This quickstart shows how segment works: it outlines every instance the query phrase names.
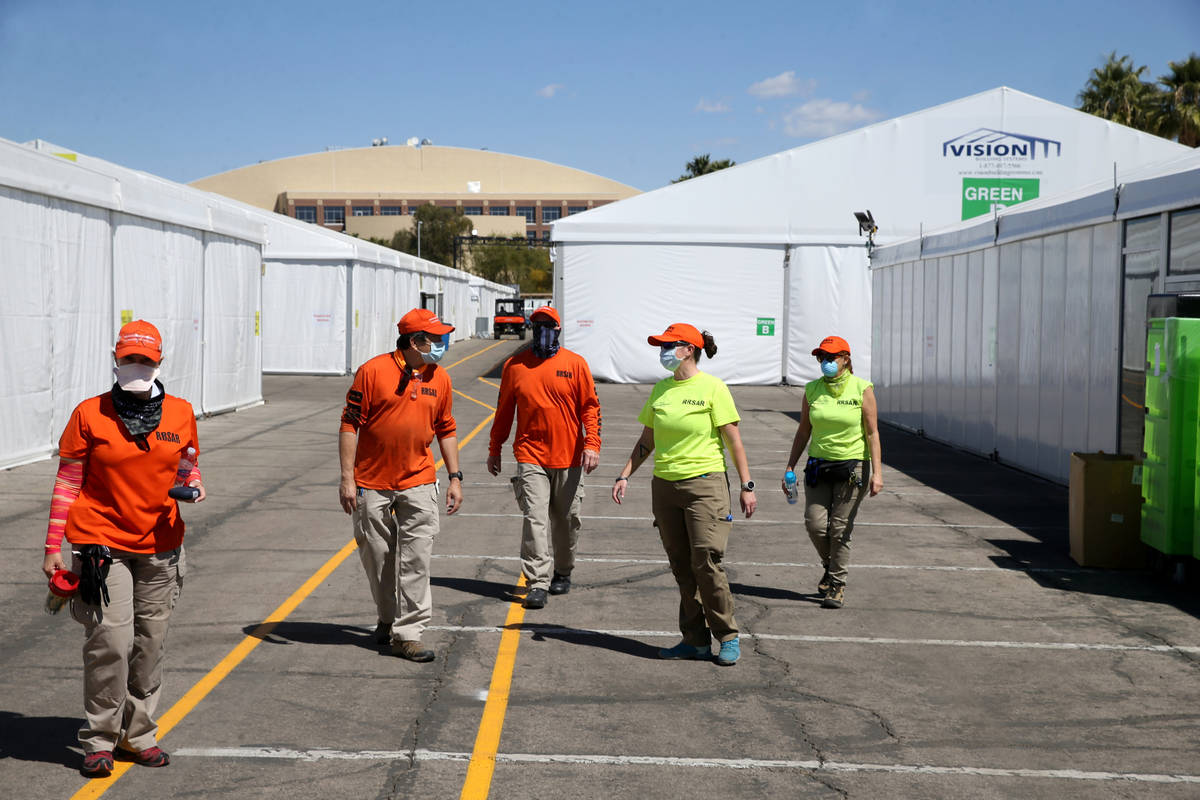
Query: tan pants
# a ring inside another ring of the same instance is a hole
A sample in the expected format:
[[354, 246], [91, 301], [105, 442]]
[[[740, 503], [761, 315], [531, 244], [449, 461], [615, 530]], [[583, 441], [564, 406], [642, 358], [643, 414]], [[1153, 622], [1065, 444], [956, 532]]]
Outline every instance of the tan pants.
[[513, 480], [514, 493], [524, 516], [521, 546], [522, 570], [529, 588], [548, 589], [554, 571], [568, 577], [574, 568], [575, 552], [581, 527], [580, 509], [584, 495], [581, 466], [557, 469], [529, 463], [518, 463], [517, 475]]
[[[71, 601], [71, 615], [86, 628], [83, 649], [85, 724], [77, 734], [85, 754], [121, 747], [137, 752], [155, 746], [158, 726], [154, 716], [161, 694], [162, 675], [169, 619], [180, 594], [187, 568], [182, 548], [150, 556], [112, 550], [113, 559], [106, 582], [110, 601], [107, 606], [88, 606], [78, 596]], [[73, 571], [80, 572], [78, 558]]]
[[684, 641], [693, 646], [705, 646], [711, 643], [710, 634], [721, 642], [737, 638], [738, 630], [733, 614], [733, 600], [727, 577], [721, 564], [731, 530], [728, 481], [724, 472], [677, 481], [669, 481], [656, 477], [652, 480], [652, 505], [655, 522], [680, 593], [679, 625]]
[[832, 583], [838, 585], [846, 585], [850, 559], [851, 539], [855, 517], [870, 482], [870, 462], [863, 460], [853, 473], [859, 477], [858, 485], [849, 481], [835, 482], [821, 481], [814, 487], [805, 484], [805, 524], [811, 540]]
[[391, 642], [417, 641], [432, 618], [432, 604], [430, 588], [430, 564], [434, 540], [440, 525], [437, 484], [433, 483], [398, 491], [378, 490], [359, 488], [354, 516], [354, 534], [371, 593], [376, 605], [379, 621], [391, 625]]

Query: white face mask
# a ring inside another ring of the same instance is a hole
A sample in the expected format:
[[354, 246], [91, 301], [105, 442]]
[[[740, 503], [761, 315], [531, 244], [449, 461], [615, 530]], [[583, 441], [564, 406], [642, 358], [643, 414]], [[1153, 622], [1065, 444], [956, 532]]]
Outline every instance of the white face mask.
[[114, 367], [113, 371], [117, 382], [121, 389], [130, 392], [143, 392], [151, 390], [160, 372], [159, 367], [138, 363], [126, 363]]

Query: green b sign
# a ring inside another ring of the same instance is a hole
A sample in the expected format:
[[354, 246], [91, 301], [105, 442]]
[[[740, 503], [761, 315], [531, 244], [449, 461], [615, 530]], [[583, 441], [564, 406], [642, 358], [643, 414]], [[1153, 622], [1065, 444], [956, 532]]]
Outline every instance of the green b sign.
[[964, 220], [991, 213], [994, 208], [1011, 206], [1039, 196], [1039, 179], [996, 178], [963, 178], [962, 197], [962, 219]]
[[756, 335], [763, 336], [775, 336], [775, 318], [770, 318], [758, 317], [756, 327]]

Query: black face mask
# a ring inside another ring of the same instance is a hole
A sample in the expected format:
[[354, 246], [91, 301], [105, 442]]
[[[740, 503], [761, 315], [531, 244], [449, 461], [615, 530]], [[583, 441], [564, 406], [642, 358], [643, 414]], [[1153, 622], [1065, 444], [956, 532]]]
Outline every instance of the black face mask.
[[553, 326], [536, 324], [533, 328], [533, 353], [540, 358], [548, 358], [553, 356], [558, 352], [560, 331]]

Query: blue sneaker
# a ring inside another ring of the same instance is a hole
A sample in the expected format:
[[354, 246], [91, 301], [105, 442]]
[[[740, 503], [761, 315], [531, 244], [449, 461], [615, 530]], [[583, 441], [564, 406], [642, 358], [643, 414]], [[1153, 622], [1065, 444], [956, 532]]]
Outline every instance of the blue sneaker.
[[736, 664], [740, 657], [740, 646], [738, 637], [721, 643], [719, 653], [715, 660], [717, 664], [724, 666], [730, 666]]
[[711, 652], [710, 645], [700, 647], [691, 645], [682, 640], [681, 642], [671, 648], [659, 649], [658, 654], [659, 658], [671, 660], [697, 660], [701, 659], [706, 660], [711, 658]]

